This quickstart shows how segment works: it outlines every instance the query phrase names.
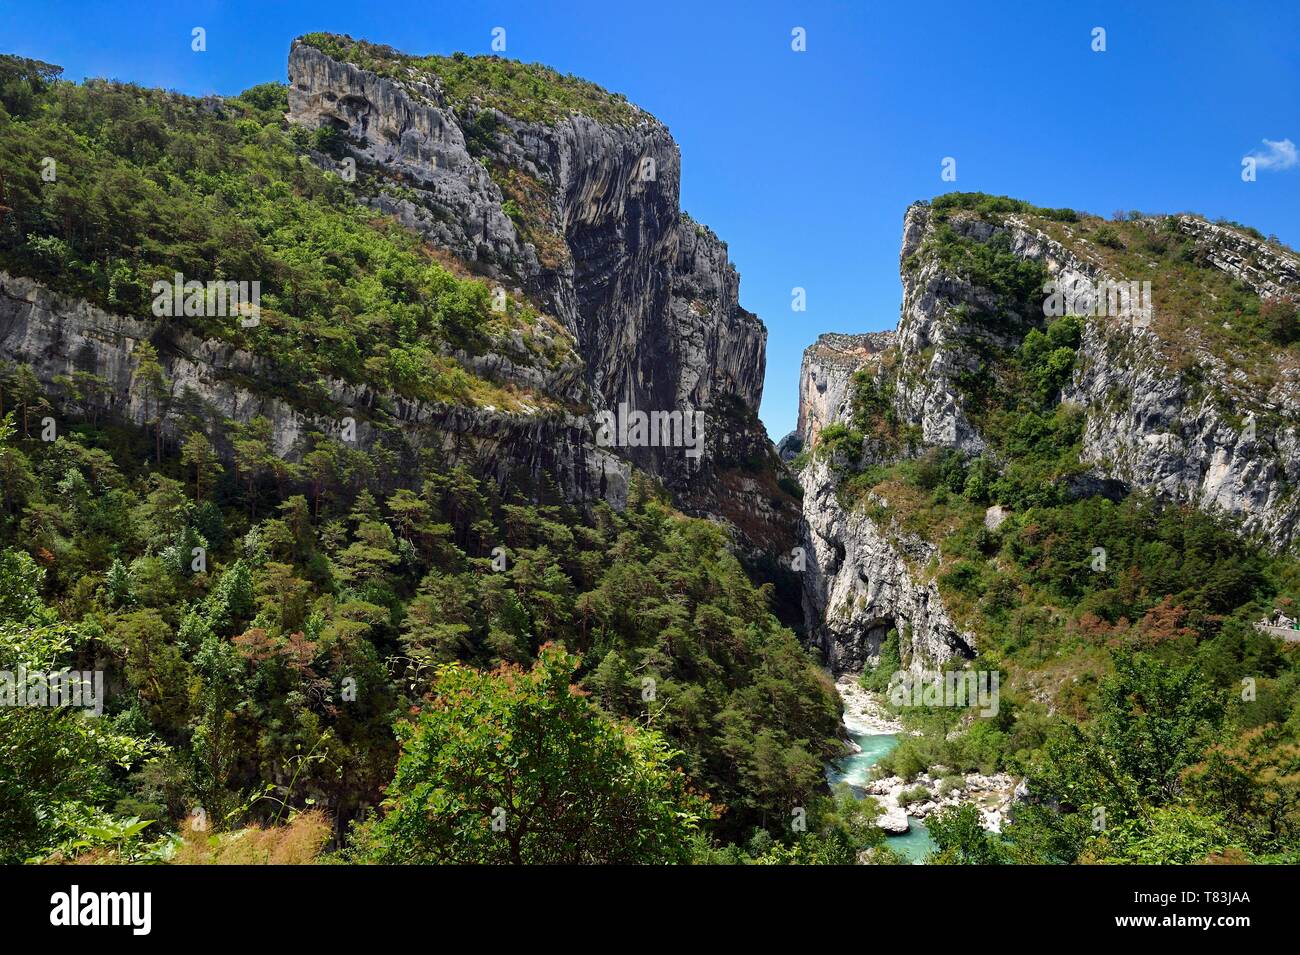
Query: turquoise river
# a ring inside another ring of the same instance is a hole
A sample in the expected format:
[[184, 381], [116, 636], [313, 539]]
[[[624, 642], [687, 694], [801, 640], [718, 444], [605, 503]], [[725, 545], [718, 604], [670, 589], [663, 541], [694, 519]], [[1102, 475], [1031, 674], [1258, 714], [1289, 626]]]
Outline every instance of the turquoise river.
[[[830, 763], [827, 770], [828, 781], [833, 786], [841, 782], [847, 782], [858, 797], [864, 796], [863, 786], [868, 781], [870, 768], [897, 745], [898, 737], [893, 734], [861, 734], [850, 731], [851, 737], [861, 750]], [[909, 833], [888, 837], [888, 846], [912, 862], [920, 864], [934, 845], [922, 820], [908, 817], [911, 825]]]

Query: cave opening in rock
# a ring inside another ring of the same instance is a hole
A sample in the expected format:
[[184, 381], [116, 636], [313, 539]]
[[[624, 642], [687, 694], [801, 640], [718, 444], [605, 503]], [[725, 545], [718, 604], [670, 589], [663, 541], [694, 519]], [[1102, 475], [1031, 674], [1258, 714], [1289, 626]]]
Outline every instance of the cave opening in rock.
[[891, 630], [895, 630], [895, 621], [893, 617], [880, 617], [871, 621], [864, 630], [863, 639], [863, 658], [866, 665], [874, 667], [880, 663], [881, 652]]
[[[879, 616], [869, 619], [863, 626], [857, 627], [849, 639], [831, 644], [828, 656], [830, 667], [836, 674], [869, 672], [881, 663], [882, 648], [896, 625], [893, 616]], [[898, 665], [898, 660], [892, 657], [886, 664], [895, 669]]]

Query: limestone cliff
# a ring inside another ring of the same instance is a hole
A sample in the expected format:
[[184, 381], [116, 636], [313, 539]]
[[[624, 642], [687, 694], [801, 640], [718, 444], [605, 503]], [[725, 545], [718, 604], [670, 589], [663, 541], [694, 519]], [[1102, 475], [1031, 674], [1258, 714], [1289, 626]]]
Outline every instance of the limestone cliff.
[[974, 657], [974, 638], [952, 623], [935, 584], [923, 571], [937, 552], [935, 545], [898, 531], [885, 520], [870, 515], [865, 509], [846, 510], [837, 498], [837, 479], [825, 461], [814, 461], [803, 471], [806, 565], [804, 576], [805, 604], [810, 638], [834, 672], [855, 672], [878, 660], [882, 643], [892, 628], [899, 633], [901, 664], [918, 672], [958, 659]]
[[[88, 303], [53, 292], [34, 281], [0, 272], [0, 353], [31, 368], [46, 385], [79, 371], [95, 374], [103, 383], [97, 410], [144, 427], [159, 416], [165, 436], [178, 441], [187, 420], [246, 423], [259, 416], [270, 422], [273, 451], [280, 457], [296, 457], [309, 431], [339, 434], [343, 414], [354, 418], [357, 445], [368, 448], [384, 432], [400, 455], [397, 464], [406, 473], [417, 474], [422, 451], [432, 451], [444, 465], [462, 464], [500, 481], [524, 476], [536, 482], [555, 480], [563, 494], [573, 500], [605, 500], [620, 507], [627, 499], [630, 465], [589, 440], [587, 422], [564, 411], [506, 414], [495, 409], [413, 402], [335, 381], [327, 383], [328, 394], [340, 415], [313, 414], [278, 396], [266, 361], [250, 353], [146, 320], [110, 314]], [[152, 400], [135, 379], [135, 350], [146, 341], [156, 346], [168, 389], [168, 394]], [[575, 365], [549, 382], [554, 387], [574, 386], [580, 369]], [[387, 409], [382, 423], [368, 419], [361, 411], [382, 401]]]
[[[1087, 411], [1082, 457], [1096, 478], [1114, 480], [1239, 519], [1246, 534], [1259, 534], [1277, 548], [1295, 543], [1300, 507], [1300, 367], [1282, 360], [1261, 383], [1227, 366], [1222, 349], [1213, 347], [1197, 330], [1157, 306], [1150, 323], [1137, 323], [1112, 315], [1088, 316], [1074, 378], [1060, 397]], [[906, 212], [903, 249], [904, 306], [899, 328], [898, 410], [906, 421], [919, 425], [927, 444], [952, 446], [975, 455], [985, 443], [967, 417], [957, 375], [980, 371], [985, 346], [1014, 347], [1029, 327], [1042, 323], [1041, 298], [1024, 303], [1017, 320], [991, 324], [966, 320], [972, 309], [1006, 315], [1010, 308], [989, 289], [972, 283], [923, 249], [935, 228], [928, 205], [916, 204]], [[1042, 265], [1046, 277], [1067, 288], [1130, 281], [1067, 225], [1051, 224], [1059, 239], [1028, 215], [1010, 215], [997, 223], [970, 216], [952, 216], [946, 224], [962, 237], [979, 244], [1004, 235], [1013, 255]], [[1143, 224], [1152, 231], [1168, 225], [1192, 239], [1191, 247], [1203, 266], [1225, 272], [1267, 298], [1296, 290], [1300, 264], [1296, 256], [1233, 230], [1186, 215], [1166, 219], [1153, 217]]]
[[851, 393], [852, 378], [855, 372], [869, 363], [876, 362], [894, 344], [894, 333], [890, 331], [851, 335], [835, 333], [822, 334], [804, 351], [801, 364], [798, 421], [796, 433], [802, 447], [812, 447], [825, 426], [841, 418]]
[[[620, 103], [611, 120], [572, 112], [540, 120], [525, 111], [487, 105], [480, 96], [451, 96], [430, 60], [417, 60], [383, 47], [330, 37], [330, 55], [309, 42], [295, 41], [289, 59], [289, 120], [312, 128], [329, 127], [342, 132], [366, 201], [391, 214], [486, 275], [529, 296], [575, 336], [596, 406], [644, 411], [703, 409], [716, 420], [714, 438], [736, 429], [726, 410], [735, 402], [744, 417], [752, 417], [761, 399], [767, 333], [761, 322], [738, 304], [738, 276], [720, 239], [679, 211], [680, 154], [665, 125], [630, 104]], [[702, 479], [683, 456], [649, 448], [628, 448], [626, 456], [673, 487], [682, 489]]]
[[[905, 214], [900, 264], [904, 292], [899, 325], [878, 356], [856, 336], [824, 336], [805, 354], [800, 384], [800, 438], [808, 450], [829, 422], [852, 420], [845, 382], [864, 368], [888, 395], [899, 424], [915, 438], [896, 455], [950, 447], [969, 459], [991, 453], [979, 381], [1001, 387], [993, 366], [1049, 321], [1045, 307], [1049, 281], [1068, 293], [1146, 278], [1155, 289], [1149, 315], [1085, 309], [1073, 370], [1056, 399], [1083, 415], [1078, 472], [1067, 477], [1071, 494], [1122, 495], [1132, 488], [1222, 514], [1268, 546], [1284, 550], [1300, 541], [1300, 365], [1285, 345], [1291, 332], [1280, 326], [1276, 341], [1262, 340], [1257, 318], [1281, 307], [1281, 321], [1294, 321], [1294, 298], [1300, 279], [1300, 257], [1236, 227], [1188, 216], [1129, 216], [1123, 228], [1062, 210], [1039, 210], [1007, 199], [1010, 211], [996, 213], [917, 202]], [[903, 638], [904, 660], [936, 662], [975, 651], [975, 637], [951, 623], [934, 580], [943, 540], [920, 540], [897, 531], [884, 500], [871, 496], [846, 512], [836, 462], [814, 454], [800, 476], [804, 488], [805, 614], [810, 633], [834, 668], [853, 671], [874, 660], [886, 629], [896, 627]], [[869, 440], [845, 451], [861, 467], [880, 462]], [[1219, 302], [1240, 302], [1237, 312]]]

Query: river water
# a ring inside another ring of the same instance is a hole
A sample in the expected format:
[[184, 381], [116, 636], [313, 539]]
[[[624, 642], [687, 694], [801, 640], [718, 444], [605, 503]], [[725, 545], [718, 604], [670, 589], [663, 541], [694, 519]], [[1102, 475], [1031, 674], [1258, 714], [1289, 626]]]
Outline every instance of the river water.
[[[848, 783], [855, 795], [861, 798], [864, 794], [862, 787], [869, 778], [869, 771], [872, 766], [898, 745], [898, 738], [896, 734], [859, 732], [860, 728], [845, 720], [851, 737], [861, 750], [830, 763], [827, 768], [827, 779], [832, 786], [842, 782]], [[888, 836], [887, 845], [902, 856], [915, 864], [919, 864], [934, 845], [923, 822], [917, 818], [909, 817], [910, 829], [906, 834]]]

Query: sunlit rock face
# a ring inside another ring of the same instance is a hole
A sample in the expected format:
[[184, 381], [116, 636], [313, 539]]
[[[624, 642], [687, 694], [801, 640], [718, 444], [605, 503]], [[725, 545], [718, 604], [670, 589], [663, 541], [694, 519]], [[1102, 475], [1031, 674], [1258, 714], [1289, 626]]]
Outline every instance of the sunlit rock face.
[[[805, 352], [799, 386], [800, 426], [781, 443], [786, 458], [813, 451], [799, 476], [804, 490], [801, 543], [809, 565], [802, 578], [807, 632], [833, 669], [853, 672], [876, 662], [885, 634], [898, 630], [905, 665], [914, 668], [974, 654], [976, 637], [953, 624], [930, 573], [943, 542], [921, 540], [897, 531], [881, 507], [845, 509], [835, 463], [815, 455], [816, 438], [832, 422], [851, 423], [853, 376], [860, 371], [889, 385], [896, 419], [920, 438], [919, 448], [952, 448], [970, 457], [986, 453], [989, 443], [976, 426], [960, 384], [963, 375], [979, 372], [989, 350], [1016, 349], [1029, 329], [1047, 324], [1041, 301], [1010, 302], [946, 266], [932, 243], [940, 224], [928, 203], [916, 203], [905, 212], [900, 258], [903, 298], [897, 330], [873, 335], [823, 335]], [[1072, 376], [1058, 397], [1083, 413], [1081, 460], [1088, 470], [1069, 479], [1070, 493], [1121, 498], [1130, 488], [1224, 515], [1275, 550], [1300, 544], [1300, 368], [1284, 359], [1260, 379], [1248, 379], [1193, 335], [1177, 340], [1180, 361], [1169, 361], [1171, 338], [1180, 330], [1160, 321], [1158, 312], [1148, 321], [1087, 314]], [[1300, 294], [1300, 258], [1270, 242], [1193, 216], [1145, 217], [1141, 227], [1189, 236], [1196, 267], [1223, 272], [1263, 299]], [[998, 242], [1015, 256], [1041, 266], [1045, 278], [1068, 288], [1129, 279], [1107, 273], [1094, 249], [1067, 225], [1056, 239], [1026, 216], [1013, 213], [990, 220], [958, 211], [945, 217], [944, 226], [968, 243]], [[996, 504], [985, 517], [991, 529], [1006, 517]], [[875, 462], [869, 438], [860, 450], [861, 463]]]
[[[1145, 489], [1168, 499], [1226, 514], [1277, 549], [1293, 546], [1300, 535], [1300, 368], [1281, 364], [1265, 389], [1230, 373], [1222, 357], [1192, 339], [1184, 345], [1181, 367], [1172, 366], [1161, 340], [1162, 328], [1097, 315], [1086, 320], [1075, 373], [1059, 399], [1083, 408], [1086, 418], [1082, 456], [1097, 480]], [[928, 205], [916, 203], [906, 212], [902, 250], [904, 298], [897, 338], [896, 406], [903, 421], [919, 426], [926, 442], [978, 454], [986, 444], [965, 413], [956, 376], [981, 366], [976, 343], [998, 332], [963, 324], [961, 307], [995, 309], [992, 293], [945, 269], [923, 246], [935, 227]], [[1263, 298], [1300, 293], [1300, 257], [1234, 230], [1185, 215], [1172, 219], [1178, 230], [1194, 239], [1199, 263], [1232, 276]], [[1125, 280], [1098, 267], [1086, 247], [1068, 248], [1019, 216], [1011, 215], [999, 224], [956, 215], [947, 224], [964, 237], [985, 242], [997, 232], [1006, 233], [1013, 254], [1042, 264], [1048, 277], [1065, 285]], [[1020, 338], [1007, 333], [994, 344], [1015, 346]], [[1196, 387], [1197, 382], [1215, 382], [1214, 390]]]
[[847, 410], [846, 403], [851, 395], [853, 375], [860, 369], [877, 361], [894, 343], [894, 331], [859, 334], [825, 333], [804, 351], [801, 365], [798, 422], [795, 433], [802, 447], [812, 447], [824, 426], [841, 419]]
[[[159, 406], [136, 381], [136, 350], [145, 342], [155, 345], [169, 390], [160, 424], [166, 440], [180, 441], [187, 418], [245, 424], [260, 416], [269, 422], [273, 452], [282, 458], [299, 458], [311, 431], [338, 435], [339, 419], [304, 411], [274, 396], [274, 370], [265, 359], [223, 343], [200, 339], [172, 327], [160, 330], [155, 322], [111, 314], [81, 300], [55, 293], [36, 281], [0, 272], [0, 356], [28, 365], [47, 388], [76, 372], [90, 372], [104, 381], [94, 412], [152, 428]], [[629, 463], [591, 442], [589, 423], [568, 413], [506, 414], [491, 408], [416, 402], [388, 396], [392, 420], [401, 436], [393, 478], [418, 474], [422, 452], [432, 452], [447, 466], [460, 464], [497, 481], [529, 479], [541, 485], [554, 481], [564, 496], [574, 501], [603, 500], [620, 507], [626, 502], [630, 477]], [[328, 399], [341, 408], [365, 407], [377, 397], [368, 389], [337, 381], [327, 382]], [[368, 420], [356, 419], [355, 445], [368, 449], [379, 436]], [[231, 450], [220, 443], [217, 450], [228, 455]], [[576, 367], [563, 374], [577, 376]]]
[[[452, 104], [436, 75], [426, 71], [395, 80], [334, 59], [299, 41], [289, 55], [289, 121], [313, 128], [329, 126], [345, 132], [358, 177], [372, 176], [379, 186], [367, 201], [398, 218], [473, 267], [534, 299], [576, 336], [596, 402], [610, 409], [625, 401], [632, 410], [699, 409], [733, 401], [750, 413], [758, 409], [765, 367], [766, 328], [739, 304], [739, 279], [722, 241], [679, 210], [680, 152], [664, 124], [635, 108], [628, 123], [599, 122], [577, 112], [551, 123], [530, 122], [471, 103]], [[626, 453], [641, 467], [673, 483], [690, 480], [681, 456], [630, 450]]]

